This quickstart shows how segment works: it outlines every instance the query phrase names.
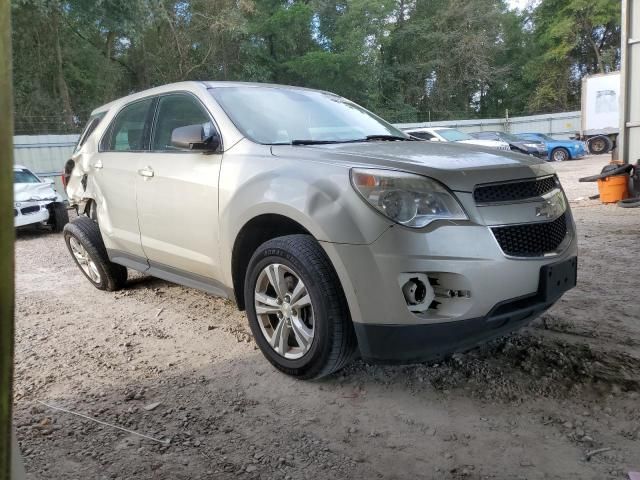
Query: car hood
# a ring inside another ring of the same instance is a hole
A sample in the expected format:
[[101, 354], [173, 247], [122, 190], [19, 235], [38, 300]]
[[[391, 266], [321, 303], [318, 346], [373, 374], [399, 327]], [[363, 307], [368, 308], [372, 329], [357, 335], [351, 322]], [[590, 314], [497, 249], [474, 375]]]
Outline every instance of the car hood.
[[14, 201], [17, 202], [35, 201], [48, 200], [55, 200], [59, 197], [51, 184], [45, 183], [14, 183]]
[[544, 162], [529, 156], [480, 147], [461, 144], [414, 141], [393, 141], [389, 142], [371, 142], [300, 146], [272, 146], [272, 154], [299, 160], [321, 161], [348, 167], [370, 167], [402, 170], [435, 178], [453, 190], [470, 192], [476, 184], [528, 178], [553, 173], [553, 169]]

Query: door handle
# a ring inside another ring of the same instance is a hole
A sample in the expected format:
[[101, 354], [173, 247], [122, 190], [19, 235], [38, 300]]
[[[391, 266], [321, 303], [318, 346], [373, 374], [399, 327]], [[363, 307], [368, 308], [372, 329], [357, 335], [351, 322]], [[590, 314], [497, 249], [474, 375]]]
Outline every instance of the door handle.
[[103, 168], [103, 164], [101, 160], [99, 160], [93, 165], [95, 169], [101, 169]]
[[138, 174], [144, 177], [152, 177], [154, 176], [154, 172], [152, 168], [149, 166], [146, 167], [138, 170]]

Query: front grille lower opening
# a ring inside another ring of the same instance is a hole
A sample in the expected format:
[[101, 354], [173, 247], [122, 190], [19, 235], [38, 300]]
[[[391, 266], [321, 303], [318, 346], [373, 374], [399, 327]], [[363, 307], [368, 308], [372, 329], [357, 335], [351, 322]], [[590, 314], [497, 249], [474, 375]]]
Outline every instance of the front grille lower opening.
[[565, 238], [568, 230], [566, 218], [566, 214], [562, 214], [559, 218], [551, 222], [537, 223], [499, 227], [492, 227], [491, 229], [503, 252], [507, 255], [517, 257], [536, 257], [557, 251]]

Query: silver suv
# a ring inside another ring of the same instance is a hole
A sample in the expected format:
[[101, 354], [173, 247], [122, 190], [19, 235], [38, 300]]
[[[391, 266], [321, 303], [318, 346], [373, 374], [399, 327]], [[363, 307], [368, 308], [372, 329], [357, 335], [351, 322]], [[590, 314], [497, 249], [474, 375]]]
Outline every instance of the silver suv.
[[550, 307], [576, 282], [577, 248], [574, 223], [563, 190], [551, 167], [533, 157], [453, 144], [424, 142], [414, 139], [354, 103], [330, 93], [286, 86], [224, 82], [187, 82], [151, 89], [113, 102], [95, 110], [73, 156], [66, 164], [67, 194], [81, 215], [65, 228], [65, 242], [82, 272], [99, 289], [114, 290], [124, 286], [129, 268], [234, 300], [246, 312], [255, 340], [265, 356], [278, 369], [300, 378], [315, 378], [335, 372], [359, 353], [366, 361], [415, 362], [436, 359], [520, 327]]

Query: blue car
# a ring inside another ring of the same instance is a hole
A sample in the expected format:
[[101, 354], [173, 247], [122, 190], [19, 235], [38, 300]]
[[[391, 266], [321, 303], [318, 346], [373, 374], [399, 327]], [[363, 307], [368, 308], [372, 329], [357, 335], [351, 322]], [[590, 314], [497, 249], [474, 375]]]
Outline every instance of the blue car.
[[586, 147], [584, 142], [575, 140], [560, 140], [554, 139], [544, 134], [538, 133], [520, 133], [516, 136], [524, 140], [530, 140], [541, 141], [546, 144], [548, 151], [548, 161], [562, 161], [575, 159], [583, 157], [587, 152]]

